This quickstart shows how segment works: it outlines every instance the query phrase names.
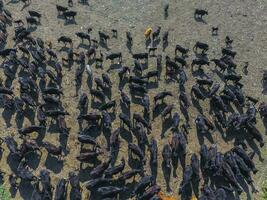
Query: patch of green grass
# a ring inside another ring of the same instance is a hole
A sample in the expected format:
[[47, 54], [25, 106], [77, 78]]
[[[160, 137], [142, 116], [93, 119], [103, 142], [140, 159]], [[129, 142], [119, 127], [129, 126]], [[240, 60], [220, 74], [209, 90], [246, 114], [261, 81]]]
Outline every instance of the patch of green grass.
[[3, 186], [4, 185], [0, 185], [0, 200], [10, 200], [11, 198], [9, 192], [7, 192]]

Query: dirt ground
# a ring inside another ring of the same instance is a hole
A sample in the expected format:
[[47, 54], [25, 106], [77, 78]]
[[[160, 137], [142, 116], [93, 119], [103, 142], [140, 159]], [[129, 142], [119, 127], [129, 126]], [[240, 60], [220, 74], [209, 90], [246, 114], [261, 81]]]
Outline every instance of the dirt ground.
[[[178, 44], [190, 48], [188, 63], [194, 58], [192, 49], [196, 41], [207, 42], [210, 47], [208, 58], [218, 58], [221, 54], [221, 49], [224, 45], [225, 36], [229, 35], [234, 39], [233, 48], [238, 53], [235, 60], [238, 65], [237, 69], [243, 76], [244, 90], [246, 94], [257, 98], [263, 101], [267, 100], [262, 93], [262, 87], [261, 78], [267, 62], [267, 2], [263, 0], [204, 0], [200, 1], [186, 0], [155, 1], [151, 0], [107, 0], [89, 1], [89, 5], [79, 4], [74, 0], [74, 6], [70, 9], [78, 12], [76, 19], [76, 24], [64, 24], [64, 20], [57, 18], [56, 4], [66, 6], [68, 1], [56, 0], [32, 0], [32, 4], [22, 10], [23, 2], [5, 2], [6, 8], [12, 13], [13, 19], [24, 19], [28, 14], [28, 10], [36, 10], [42, 14], [41, 25], [31, 34], [41, 38], [46, 41], [52, 41], [54, 49], [59, 50], [62, 46], [57, 43], [57, 38], [62, 35], [70, 36], [75, 39], [74, 47], [78, 47], [79, 41], [75, 35], [76, 31], [86, 31], [88, 27], [93, 27], [92, 36], [98, 39], [98, 31], [103, 30], [111, 35], [111, 29], [118, 29], [118, 39], [111, 38], [108, 45], [111, 52], [123, 52], [123, 65], [132, 66], [133, 61], [126, 47], [125, 31], [130, 31], [133, 36], [133, 52], [145, 52], [144, 30], [148, 27], [162, 26], [163, 32], [169, 30], [169, 47], [162, 53], [161, 43], [157, 52], [158, 54], [174, 56], [174, 46]], [[67, 145], [70, 150], [62, 163], [58, 163], [52, 158], [47, 156], [45, 149], [40, 159], [32, 155], [34, 162], [29, 165], [34, 169], [37, 176], [42, 168], [50, 169], [53, 185], [60, 178], [68, 176], [69, 171], [79, 169], [79, 163], [76, 159], [80, 149], [77, 137], [79, 127], [76, 119], [78, 115], [77, 105], [79, 97], [75, 97], [75, 71], [78, 65], [74, 65], [70, 71], [64, 69], [63, 75], [63, 94], [62, 98], [63, 106], [71, 115], [66, 117], [67, 124], [70, 129]], [[161, 167], [162, 158], [161, 154], [163, 145], [170, 141], [171, 135], [171, 129], [166, 130], [163, 136], [162, 123], [161, 117], [157, 117], [152, 124], [152, 134], [148, 136], [157, 138], [159, 149], [159, 159], [157, 181], [166, 194], [166, 184]], [[179, 88], [177, 83], [173, 82], [167, 83], [163, 76], [165, 72], [164, 66], [158, 87], [148, 91], [151, 101], [155, 94], [165, 89], [173, 92], [174, 97], [168, 97], [166, 103], [175, 103], [175, 110], [180, 111], [178, 101]], [[192, 105], [190, 109], [190, 123], [192, 127], [188, 136], [189, 142], [187, 150], [187, 163], [189, 163], [191, 153], [199, 153], [200, 141], [195, 130], [194, 120], [199, 111]], [[267, 175], [267, 160], [260, 161], [260, 155], [264, 158], [267, 153], [265, 145], [254, 158], [260, 171], [253, 177], [256, 186], [260, 192]], [[19, 141], [15, 119], [17, 115], [12, 115], [9, 123], [4, 118], [0, 118], [0, 125], [2, 129], [1, 137], [11, 135]], [[213, 141], [217, 144], [220, 151], [224, 152], [232, 147], [233, 140], [225, 140], [218, 130], [212, 133]], [[3, 184], [8, 190], [10, 186], [7, 179], [12, 170], [12, 166], [7, 162], [9, 151], [5, 150], [0, 161], [1, 170], [6, 172]], [[121, 135], [121, 147], [117, 160], [118, 164], [122, 156], [127, 157], [128, 148], [126, 140], [136, 142], [136, 138], [132, 135]], [[28, 184], [22, 184], [14, 195], [14, 199], [30, 199], [32, 187]], [[170, 184], [174, 195], [179, 199], [178, 192], [179, 185], [182, 178], [182, 168], [180, 164], [177, 169], [178, 178], [171, 177]], [[119, 102], [118, 81], [118, 75], [116, 70], [111, 70], [110, 75], [113, 81], [112, 98]], [[208, 9], [209, 15], [204, 17], [206, 23], [195, 21], [193, 15], [196, 8]], [[58, 145], [60, 138], [59, 133], [48, 130], [44, 139]], [[94, 76], [99, 76], [110, 67], [110, 62], [105, 60], [103, 70], [93, 68]], [[189, 69], [186, 69], [189, 80], [186, 84], [188, 94], [195, 79]], [[89, 94], [87, 83], [87, 73], [84, 74], [82, 87], [78, 94], [85, 92]], [[169, 1], [169, 17], [165, 20], [163, 16], [163, 5]], [[149, 66], [146, 71], [156, 69], [156, 58], [149, 58]], [[97, 138], [102, 147], [107, 145], [107, 138], [101, 133]], [[208, 116], [209, 110], [208, 101], [200, 102], [204, 113]], [[205, 69], [205, 72], [212, 76], [215, 80], [219, 80], [211, 65], [210, 69]], [[141, 105], [132, 104], [130, 113], [141, 112]], [[253, 196], [244, 194], [241, 199], [260, 199], [261, 192]], [[241, 72], [245, 62], [249, 62], [249, 72], [247, 76]], [[81, 180], [85, 181], [89, 171], [88, 168], [80, 171]], [[211, 36], [212, 26], [219, 26], [219, 36]], [[258, 120], [258, 127], [264, 136], [265, 131], [262, 122]], [[111, 127], [114, 131], [119, 125], [118, 116]], [[9, 39], [14, 35], [14, 25], [9, 28]], [[23, 126], [31, 125], [31, 120], [25, 117]], [[19, 91], [18, 83], [16, 79], [13, 83], [14, 90]], [[12, 47], [13, 41], [9, 40], [6, 47]], [[150, 173], [149, 162], [147, 162], [145, 169]], [[118, 105], [116, 112], [117, 117], [121, 111]], [[210, 145], [210, 141], [205, 137], [204, 142]], [[83, 51], [86, 49], [80, 48], [74, 51]], [[150, 153], [146, 151], [148, 161]], [[84, 200], [90, 194], [83, 195]], [[62, 52], [60, 55], [67, 57]], [[107, 52], [103, 48], [101, 52]], [[84, 194], [88, 193], [85, 188]], [[128, 87], [124, 87], [127, 92]]]

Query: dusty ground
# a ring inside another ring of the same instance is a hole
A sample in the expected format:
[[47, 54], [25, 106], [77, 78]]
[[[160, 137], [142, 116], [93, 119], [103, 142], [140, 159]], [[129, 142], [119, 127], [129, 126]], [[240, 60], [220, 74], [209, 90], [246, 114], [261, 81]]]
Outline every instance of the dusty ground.
[[[98, 30], [104, 30], [111, 34], [111, 29], [116, 27], [120, 38], [109, 40], [109, 48], [114, 52], [123, 52], [123, 65], [131, 66], [133, 62], [126, 47], [125, 31], [131, 31], [134, 37], [133, 52], [144, 52], [145, 48], [144, 30], [150, 26], [161, 26], [164, 31], [169, 29], [169, 46], [164, 53], [160, 47], [157, 53], [166, 54], [174, 56], [174, 44], [180, 44], [191, 49], [197, 40], [206, 42], [211, 46], [208, 54], [209, 58], [219, 57], [221, 48], [224, 44], [225, 35], [230, 35], [234, 40], [233, 48], [237, 51], [236, 62], [240, 73], [244, 62], [249, 62], [249, 74], [242, 79], [245, 93], [266, 101], [266, 97], [262, 93], [261, 79], [267, 60], [267, 1], [262, 1], [236, 0], [238, 1], [225, 0], [221, 1], [217, 0], [193, 1], [194, 0], [169, 1], [170, 6], [168, 19], [164, 21], [163, 12], [163, 5], [168, 1], [136, 0], [107, 0], [90, 1], [88, 6], [75, 3], [72, 9], [79, 12], [76, 18], [77, 24], [65, 25], [63, 20], [57, 18], [56, 4], [67, 6], [67, 1], [51, 0], [42, 1], [38, 0], [33, 0], [32, 4], [21, 11], [23, 6], [22, 2], [6, 4], [6, 8], [11, 11], [14, 19], [25, 19], [28, 10], [36, 10], [42, 14], [41, 24], [33, 34], [47, 41], [52, 41], [55, 49], [59, 50], [62, 47], [55, 42], [60, 35], [75, 37], [74, 33], [89, 27], [93, 28], [92, 35], [98, 39]], [[64, 158], [64, 162], [59, 164], [47, 157], [47, 153], [44, 150], [41, 159], [31, 164], [37, 175], [39, 170], [46, 167], [51, 170], [52, 179], [54, 184], [60, 177], [67, 177], [68, 172], [79, 168], [79, 163], [75, 158], [80, 150], [77, 139], [78, 125], [76, 119], [78, 115], [77, 105], [78, 99], [75, 95], [74, 75], [77, 66], [75, 65], [71, 71], [64, 70], [63, 85], [64, 96], [62, 97], [63, 107], [72, 115], [66, 118], [67, 124], [70, 128], [70, 135], [68, 139], [69, 154]], [[161, 139], [162, 125], [161, 118], [157, 117], [152, 125], [152, 133], [149, 138], [153, 136], [157, 138], [159, 147], [158, 183], [165, 193], [166, 185], [161, 167], [161, 153], [163, 145], [170, 141], [171, 131], [167, 130]], [[190, 112], [190, 123], [194, 126], [190, 131], [187, 159], [189, 161], [191, 153], [199, 151], [199, 140], [196, 134], [194, 123], [195, 116], [198, 112], [196, 108], [191, 105]], [[150, 98], [163, 89], [170, 90], [175, 94], [173, 98], [168, 98], [167, 103], [176, 103], [176, 110], [180, 112], [177, 99], [179, 90], [176, 82], [166, 84], [163, 75], [158, 87], [149, 91]], [[254, 178], [256, 186], [260, 189], [267, 176], [266, 161], [260, 162], [258, 155], [255, 160], [260, 171]], [[2, 130], [1, 136], [10, 135], [18, 138], [15, 120], [16, 115], [13, 115], [9, 127], [3, 118], [0, 119]], [[217, 130], [212, 136], [214, 141], [222, 152], [227, 151], [232, 145], [233, 140], [224, 141]], [[127, 140], [137, 141], [135, 137], [130, 135], [121, 135], [121, 147], [117, 161], [123, 156], [127, 157]], [[206, 8], [210, 13], [205, 19], [207, 23], [196, 22], [193, 17], [195, 8]], [[14, 199], [29, 199], [31, 187], [24, 183], [14, 195]], [[171, 187], [173, 191], [173, 195], [177, 196], [179, 184], [182, 178], [182, 169], [180, 165], [177, 170], [178, 178], [171, 177]], [[117, 70], [111, 70], [110, 74], [114, 84], [111, 98], [119, 101]], [[8, 151], [4, 151], [0, 163], [1, 169], [8, 174], [12, 172], [7, 160]], [[48, 130], [44, 140], [59, 144], [59, 134]], [[84, 74], [83, 83], [80, 93], [85, 92], [90, 94], [86, 82], [88, 74]], [[187, 93], [194, 80], [191, 71], [187, 70], [189, 80], [187, 84]], [[219, 36], [213, 37], [210, 32], [212, 26], [219, 26]], [[106, 145], [107, 140], [101, 133], [97, 139], [101, 145]], [[156, 68], [155, 58], [150, 58], [149, 63], [149, 70]], [[207, 102], [201, 102], [204, 113], [208, 114], [209, 110]], [[260, 199], [261, 193], [253, 197], [244, 195], [241, 199]], [[86, 179], [88, 169], [80, 172], [82, 182]], [[140, 111], [141, 107], [135, 104], [131, 108], [131, 112]], [[102, 70], [93, 68], [95, 76], [101, 75]], [[260, 150], [263, 158], [267, 153], [266, 146]], [[104, 72], [109, 68], [110, 62], [104, 62]], [[258, 126], [262, 133], [265, 131], [260, 120]], [[120, 123], [117, 119], [113, 124], [113, 131]], [[4, 186], [9, 189], [9, 184], [5, 175]], [[218, 79], [216, 74], [209, 70], [205, 71]], [[31, 123], [26, 117], [23, 125], [25, 126]], [[18, 90], [18, 85], [15, 80], [12, 85]], [[12, 36], [14, 27], [10, 27], [10, 37]], [[76, 37], [74, 47], [78, 46], [79, 42]], [[188, 61], [192, 59], [194, 55], [191, 51]], [[12, 47], [12, 42], [8, 41], [7, 47]], [[211, 142], [204, 137], [205, 143], [209, 144]], [[84, 51], [81, 47], [75, 51]], [[117, 115], [121, 112], [118, 106]], [[149, 171], [148, 162], [145, 168]], [[163, 67], [162, 75], [166, 72]], [[148, 159], [150, 154], [147, 152]]]

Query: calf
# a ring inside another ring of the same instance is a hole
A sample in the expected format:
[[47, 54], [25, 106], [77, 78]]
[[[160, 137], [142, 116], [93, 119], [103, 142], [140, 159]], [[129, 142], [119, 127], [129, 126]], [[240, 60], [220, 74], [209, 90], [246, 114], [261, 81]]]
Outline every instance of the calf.
[[232, 42], [233, 44], [233, 39], [232, 39], [227, 35], [225, 39], [226, 46], [230, 48], [231, 48]]
[[106, 45], [107, 44], [107, 40], [110, 39], [109, 35], [108, 35], [105, 33], [100, 31], [98, 32], [99, 34], [100, 42], [104, 43]]
[[29, 27], [29, 25], [33, 25], [37, 26], [39, 22], [33, 17], [26, 17], [26, 21], [28, 25]]
[[31, 17], [35, 17], [39, 19], [38, 20], [40, 23], [40, 19], [42, 15], [38, 12], [36, 11], [29, 10], [28, 12]]
[[133, 40], [132, 36], [130, 32], [126, 32], [127, 43], [131, 46], [132, 46]]
[[159, 25], [157, 28], [156, 26], [156, 28], [152, 33], [152, 41], [154, 41], [157, 37], [158, 39], [159, 33], [160, 35], [161, 28]]
[[77, 15], [77, 12], [68, 10], [64, 12], [63, 11], [63, 15], [66, 20], [75, 20], [75, 16]]
[[212, 27], [212, 36], [217, 36], [218, 34], [218, 32], [219, 28], [217, 27]]
[[201, 18], [205, 15], [208, 15], [208, 11], [200, 9], [196, 9], [194, 15], [194, 16], [197, 20], [197, 18], [203, 19]]
[[181, 46], [178, 44], [177, 44], [175, 48], [175, 57], [177, 55], [177, 51], [179, 51], [182, 55], [182, 57], [186, 57], [189, 51], [189, 49], [187, 48], [185, 48]]
[[67, 7], [59, 6], [61, 5], [56, 5], [56, 8], [58, 12], [59, 17], [60, 15], [64, 15], [62, 14], [68, 10], [68, 8]]

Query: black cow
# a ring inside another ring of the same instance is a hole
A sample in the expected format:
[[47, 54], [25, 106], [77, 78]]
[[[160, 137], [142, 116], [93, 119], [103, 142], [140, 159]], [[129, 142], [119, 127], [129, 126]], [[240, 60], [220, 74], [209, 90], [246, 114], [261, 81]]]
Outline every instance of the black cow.
[[201, 20], [204, 15], [208, 15], [208, 11], [201, 9], [196, 9], [194, 15], [194, 16], [197, 20], [199, 17]]

